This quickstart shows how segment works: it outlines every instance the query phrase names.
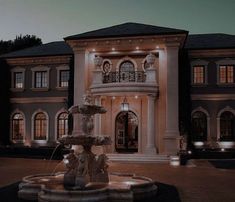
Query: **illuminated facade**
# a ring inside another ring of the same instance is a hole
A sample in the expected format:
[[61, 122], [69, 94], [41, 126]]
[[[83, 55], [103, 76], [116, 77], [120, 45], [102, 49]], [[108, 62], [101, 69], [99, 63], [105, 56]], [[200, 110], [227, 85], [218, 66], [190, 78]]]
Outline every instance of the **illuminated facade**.
[[[123, 24], [65, 38], [65, 42], [55, 42], [31, 48], [2, 56], [7, 62], [10, 67], [11, 75], [11, 89], [10, 101], [11, 105], [10, 138], [12, 143], [26, 145], [54, 145], [58, 137], [71, 132], [71, 128], [68, 127], [69, 117], [67, 112], [68, 102], [77, 105], [82, 103], [82, 96], [89, 90], [95, 98], [95, 103], [104, 106], [107, 110], [106, 114], [94, 116], [95, 128], [94, 133], [100, 135], [110, 135], [114, 143], [107, 150], [111, 158], [116, 159], [143, 158], [150, 158], [150, 160], [165, 159], [169, 155], [176, 154], [179, 150], [180, 139], [187, 134], [189, 142], [197, 148], [232, 148], [235, 140], [235, 129], [234, 125], [235, 109], [234, 95], [235, 77], [235, 37], [230, 35], [188, 35], [188, 31], [133, 23]], [[73, 119], [73, 134], [79, 134], [81, 130], [79, 123], [80, 118], [77, 114]], [[212, 41], [225, 40], [218, 45]], [[206, 42], [200, 43], [207, 38]]]

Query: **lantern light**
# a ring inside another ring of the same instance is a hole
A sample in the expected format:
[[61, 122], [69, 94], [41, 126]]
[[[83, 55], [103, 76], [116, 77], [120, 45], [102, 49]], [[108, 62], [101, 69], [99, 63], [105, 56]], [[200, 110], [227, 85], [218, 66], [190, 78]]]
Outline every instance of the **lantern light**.
[[127, 99], [126, 96], [121, 104], [121, 111], [123, 111], [128, 112], [129, 110], [129, 102], [128, 104]]

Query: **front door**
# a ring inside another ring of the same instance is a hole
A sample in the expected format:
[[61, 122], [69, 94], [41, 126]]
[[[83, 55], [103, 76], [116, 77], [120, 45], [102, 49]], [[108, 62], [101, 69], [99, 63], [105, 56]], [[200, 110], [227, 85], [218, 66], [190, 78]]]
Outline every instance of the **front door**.
[[138, 121], [137, 117], [133, 112], [129, 111], [127, 112], [121, 112], [117, 115], [115, 125], [115, 143], [116, 151], [122, 153], [129, 153], [138, 152]]

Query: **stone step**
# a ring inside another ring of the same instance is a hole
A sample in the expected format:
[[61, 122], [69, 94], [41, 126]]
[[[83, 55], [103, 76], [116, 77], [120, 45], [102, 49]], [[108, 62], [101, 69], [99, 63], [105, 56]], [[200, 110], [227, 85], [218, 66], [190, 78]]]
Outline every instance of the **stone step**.
[[170, 159], [169, 156], [165, 155], [161, 155], [157, 154], [156, 155], [152, 154], [153, 155], [145, 154], [118, 154], [114, 153], [116, 154], [106, 154], [110, 161], [117, 162], [143, 162], [143, 163], [147, 162], [151, 163], [164, 162], [166, 163], [169, 162]]

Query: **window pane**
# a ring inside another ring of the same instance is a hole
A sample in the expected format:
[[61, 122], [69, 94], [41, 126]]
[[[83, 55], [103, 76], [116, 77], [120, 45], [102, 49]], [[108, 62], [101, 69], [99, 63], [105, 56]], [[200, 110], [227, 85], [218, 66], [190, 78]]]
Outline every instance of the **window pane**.
[[219, 79], [220, 83], [234, 83], [234, 66], [230, 65], [223, 65], [219, 67]]
[[227, 111], [227, 112], [222, 113], [220, 119], [220, 140], [225, 141], [230, 141], [234, 140], [234, 115], [230, 112]]
[[14, 75], [14, 88], [23, 88], [23, 73], [21, 72], [15, 72]]
[[233, 70], [234, 70], [233, 66], [227, 66], [227, 82], [229, 83], [233, 83], [234, 81], [234, 75]]
[[57, 124], [57, 138], [59, 138], [63, 136], [63, 135], [67, 135], [68, 133], [68, 113], [64, 112], [65, 113], [61, 113], [58, 117]]
[[34, 126], [34, 139], [37, 140], [46, 140], [47, 132], [47, 122], [46, 115], [43, 113], [37, 113], [39, 114], [35, 115]]
[[204, 66], [194, 66], [193, 69], [193, 83], [196, 84], [203, 84], [205, 82], [205, 78], [203, 77], [205, 77], [204, 72]]
[[47, 83], [47, 72], [45, 71], [41, 71], [39, 72], [35, 72], [35, 88], [43, 88], [48, 86]]
[[23, 116], [19, 113], [18, 113], [14, 115], [12, 121], [12, 139], [15, 140], [23, 140], [24, 132], [24, 121]]
[[60, 87], [68, 87], [69, 75], [69, 70], [61, 70], [60, 73]]
[[192, 133], [193, 137], [192, 137], [194, 141], [206, 141], [207, 137], [207, 117], [205, 113], [198, 111], [199, 112], [195, 112], [192, 117]]

